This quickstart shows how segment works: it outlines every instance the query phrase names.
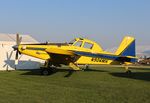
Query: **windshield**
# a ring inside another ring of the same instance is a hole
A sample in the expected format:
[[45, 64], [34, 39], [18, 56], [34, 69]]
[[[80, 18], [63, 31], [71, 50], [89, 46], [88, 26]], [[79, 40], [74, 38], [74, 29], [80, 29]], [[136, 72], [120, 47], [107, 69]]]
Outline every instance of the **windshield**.
[[82, 41], [77, 41], [74, 45], [74, 46], [81, 47], [82, 45]]

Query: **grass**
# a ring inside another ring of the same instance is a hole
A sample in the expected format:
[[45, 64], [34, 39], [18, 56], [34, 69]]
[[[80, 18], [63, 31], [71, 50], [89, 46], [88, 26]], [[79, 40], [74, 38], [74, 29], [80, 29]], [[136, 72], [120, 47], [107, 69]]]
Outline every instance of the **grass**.
[[29, 71], [20, 71], [0, 72], [0, 103], [150, 103], [150, 68], [143, 69], [137, 68], [139, 69], [133, 69], [133, 74], [129, 75], [125, 74], [123, 68], [109, 67], [91, 67], [91, 69], [86, 71], [82, 71], [70, 73], [69, 74], [67, 70], [59, 70], [56, 72], [48, 76], [41, 76], [39, 72], [39, 70]]

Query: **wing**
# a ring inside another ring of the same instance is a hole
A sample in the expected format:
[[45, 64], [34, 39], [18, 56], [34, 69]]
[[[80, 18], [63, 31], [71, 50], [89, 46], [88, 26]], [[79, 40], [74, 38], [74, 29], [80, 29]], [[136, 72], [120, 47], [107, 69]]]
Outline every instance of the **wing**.
[[76, 61], [82, 56], [92, 57], [97, 58], [103, 58], [111, 60], [118, 61], [123, 63], [128, 62], [135, 62], [136, 58], [134, 57], [128, 56], [124, 56], [126, 57], [110, 54], [94, 53], [88, 52], [78, 51], [74, 51], [66, 50], [55, 48], [48, 48], [47, 50], [46, 48], [46, 53], [47, 51], [50, 55], [53, 63], [59, 64], [63, 64], [70, 65], [70, 67], [74, 69], [76, 68], [76, 70], [78, 69], [76, 65], [75, 64]]
[[49, 48], [45, 50], [47, 51], [45, 52], [48, 52], [51, 58], [51, 59], [50, 63], [51, 61], [53, 65], [58, 65], [63, 64], [68, 65], [74, 70], [82, 70], [73, 62], [77, 61], [80, 56], [77, 55], [72, 51], [65, 50], [56, 48]]

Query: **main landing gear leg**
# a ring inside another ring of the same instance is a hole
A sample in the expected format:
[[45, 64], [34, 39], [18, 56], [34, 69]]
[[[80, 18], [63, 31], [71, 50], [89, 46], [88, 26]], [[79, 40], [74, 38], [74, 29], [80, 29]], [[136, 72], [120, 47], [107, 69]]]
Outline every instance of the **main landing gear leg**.
[[129, 67], [127, 65], [125, 66], [126, 72], [127, 74], [131, 74], [132, 73], [130, 69], [129, 71]]
[[87, 64], [85, 64], [83, 69], [81, 70], [85, 71], [89, 69], [89, 65]]

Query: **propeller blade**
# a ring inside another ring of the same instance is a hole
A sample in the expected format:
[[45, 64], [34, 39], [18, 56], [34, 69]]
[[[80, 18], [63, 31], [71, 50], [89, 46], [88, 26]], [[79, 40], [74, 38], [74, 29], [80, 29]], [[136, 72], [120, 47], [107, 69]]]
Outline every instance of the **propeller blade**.
[[19, 53], [17, 49], [15, 58], [17, 61], [18, 57], [18, 53]]
[[16, 34], [16, 45], [19, 45], [19, 34]]
[[17, 59], [20, 60], [23, 55], [22, 55]]
[[22, 41], [22, 37], [20, 37], [19, 39], [19, 43], [20, 45]]

